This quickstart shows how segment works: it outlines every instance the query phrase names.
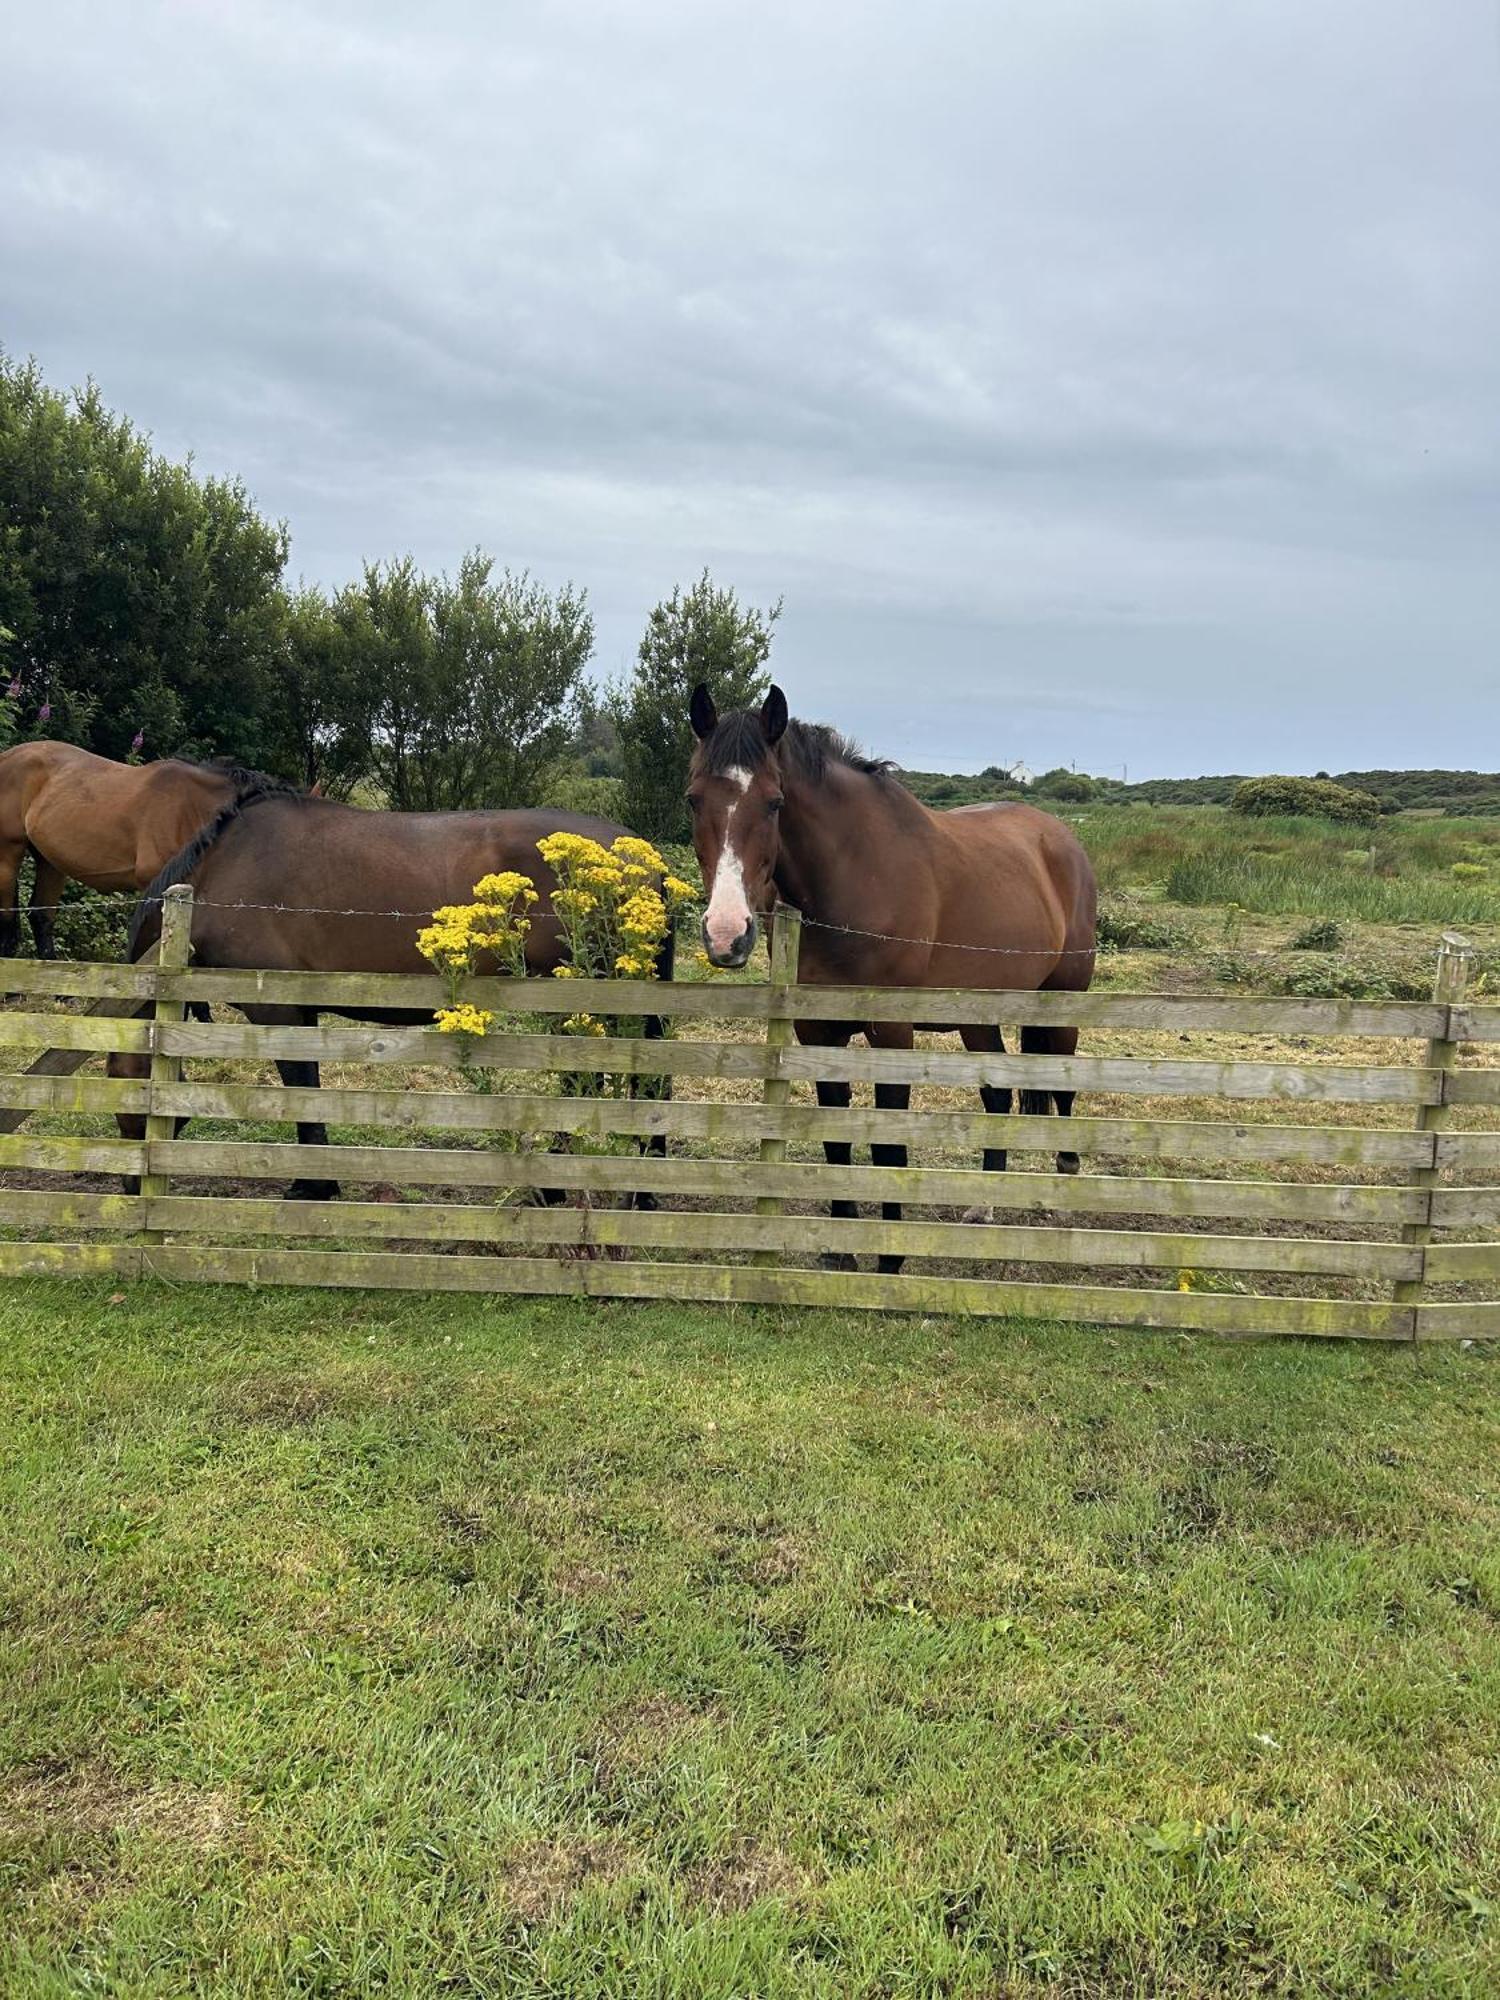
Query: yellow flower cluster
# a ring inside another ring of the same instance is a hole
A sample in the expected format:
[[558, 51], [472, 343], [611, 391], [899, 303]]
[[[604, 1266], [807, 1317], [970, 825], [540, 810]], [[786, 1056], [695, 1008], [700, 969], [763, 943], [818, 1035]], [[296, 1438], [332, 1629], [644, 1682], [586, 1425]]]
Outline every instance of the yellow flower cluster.
[[572, 1014], [561, 1023], [562, 1032], [602, 1037], [606, 1034], [605, 1022], [587, 1012]]
[[465, 1003], [439, 1011], [435, 1017], [437, 1027], [441, 1032], [480, 1038], [487, 1033], [494, 1020], [493, 1012]]
[[660, 949], [670, 927], [672, 909], [693, 895], [692, 885], [668, 873], [664, 859], [650, 842], [623, 834], [608, 848], [584, 835], [559, 833], [544, 838], [537, 847], [558, 881], [550, 901], [564, 931], [569, 961], [556, 968], [556, 976], [654, 978]]
[[[563, 933], [564, 956], [554, 971], [558, 978], [609, 977], [652, 978], [677, 905], [694, 897], [692, 885], [668, 873], [663, 858], [649, 842], [624, 834], [608, 848], [584, 835], [558, 832], [536, 843], [555, 880], [549, 906]], [[473, 903], [440, 907], [418, 935], [418, 949], [448, 982], [451, 1004], [435, 1016], [440, 1031], [462, 1037], [480, 1038], [492, 1027], [494, 1014], [461, 999], [462, 986], [477, 970], [481, 954], [492, 954], [501, 972], [524, 975], [526, 941], [532, 927], [531, 910], [541, 899], [530, 877], [513, 871], [488, 874], [475, 884]], [[591, 1014], [579, 1011], [562, 1021], [563, 1032], [603, 1036], [606, 1025]]]

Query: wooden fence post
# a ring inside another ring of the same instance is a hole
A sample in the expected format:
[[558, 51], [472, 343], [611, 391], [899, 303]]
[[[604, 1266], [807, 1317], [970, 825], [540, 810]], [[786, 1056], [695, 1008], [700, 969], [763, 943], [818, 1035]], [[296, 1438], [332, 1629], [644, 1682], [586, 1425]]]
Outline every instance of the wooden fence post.
[[[770, 1011], [766, 1022], [765, 1045], [768, 1050], [787, 1048], [794, 1038], [794, 1019], [786, 1005], [797, 982], [802, 924], [801, 912], [787, 905], [778, 905], [771, 919], [770, 962]], [[791, 1080], [773, 1073], [764, 1080], [762, 1096], [764, 1105], [786, 1106], [791, 1095]], [[788, 1146], [785, 1137], [777, 1135], [761, 1139], [758, 1156], [763, 1163], [784, 1163]], [[781, 1215], [785, 1209], [783, 1198], [763, 1195], [755, 1200], [756, 1215]], [[777, 1264], [781, 1254], [773, 1250], [754, 1251], [751, 1261], [760, 1266]]]
[[[1446, 1100], [1446, 1074], [1455, 1067], [1460, 1044], [1451, 1037], [1451, 1011], [1465, 996], [1474, 947], [1457, 933], [1445, 933], [1440, 941], [1433, 987], [1433, 1001], [1449, 1010], [1442, 1035], [1427, 1042], [1426, 1066], [1441, 1073], [1444, 1088], [1438, 1102], [1419, 1106], [1416, 1126], [1420, 1132], [1441, 1132], [1451, 1125], [1452, 1109]], [[1431, 1193], [1441, 1177], [1435, 1164], [1416, 1169], [1411, 1176], [1412, 1185], [1429, 1190], [1426, 1220], [1403, 1226], [1402, 1240], [1425, 1251], [1433, 1235]], [[1425, 1255], [1424, 1274], [1415, 1279], [1396, 1282], [1393, 1295], [1397, 1303], [1418, 1304], [1426, 1296]]]
[[[183, 1058], [161, 1051], [159, 1029], [164, 1025], [181, 1023], [186, 1015], [179, 983], [163, 976], [185, 971], [190, 959], [193, 904], [192, 884], [184, 883], [168, 887], [161, 902], [161, 925], [156, 962], [155, 999], [145, 1129], [145, 1166], [140, 1185], [144, 1214], [149, 1218], [151, 1201], [168, 1193], [169, 1176], [149, 1170], [154, 1143], [172, 1139], [177, 1117], [155, 1110], [156, 1086], [181, 1081]], [[146, 1226], [140, 1240], [147, 1245], [163, 1242], [164, 1231]]]

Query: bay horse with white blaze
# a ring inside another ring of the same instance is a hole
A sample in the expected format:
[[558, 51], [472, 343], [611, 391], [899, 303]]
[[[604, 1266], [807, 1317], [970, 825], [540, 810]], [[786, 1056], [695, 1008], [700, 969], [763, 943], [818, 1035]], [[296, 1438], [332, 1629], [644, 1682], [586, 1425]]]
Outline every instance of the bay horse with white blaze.
[[[779, 900], [804, 914], [799, 980], [824, 984], [1082, 991], [1091, 983], [1095, 960], [1097, 894], [1093, 866], [1066, 824], [1032, 806], [1003, 803], [933, 811], [913, 797], [886, 762], [865, 757], [834, 730], [789, 719], [786, 697], [774, 686], [760, 709], [719, 716], [707, 687], [692, 694], [689, 719], [698, 740], [688, 779], [694, 844], [708, 896], [702, 936], [712, 964], [743, 967], [755, 945], [758, 924]], [[872, 1048], [911, 1049], [916, 1023], [797, 1021], [796, 1035], [803, 1044], [842, 1048], [861, 1031]], [[1072, 1055], [1079, 1039], [1073, 1026], [1026, 1026], [1020, 1034], [1023, 1053]], [[1022, 1090], [1022, 1113], [1071, 1115], [1073, 1092]], [[977, 1023], [959, 1030], [966, 1050], [1004, 1054], [1000, 1028]], [[910, 1102], [909, 1084], [876, 1084], [875, 1107], [902, 1112]], [[852, 1094], [848, 1082], [819, 1081], [819, 1105], [847, 1109]], [[980, 1092], [987, 1113], [1010, 1112], [1011, 1089], [985, 1085]], [[873, 1145], [875, 1165], [906, 1165], [905, 1145]], [[851, 1146], [829, 1140], [824, 1151], [829, 1164], [849, 1164]], [[1004, 1170], [1006, 1151], [990, 1147], [982, 1160], [986, 1170]], [[856, 1206], [846, 1201], [831, 1203], [834, 1217], [854, 1217]], [[1060, 1153], [1059, 1171], [1078, 1172], [1077, 1154]], [[899, 1270], [902, 1259], [882, 1256], [881, 1270]], [[885, 1203], [883, 1216], [898, 1221], [900, 1205]], [[846, 1254], [824, 1262], [853, 1269]]]
[[208, 821], [240, 794], [269, 787], [276, 782], [228, 763], [204, 765], [171, 758], [136, 766], [115, 762], [69, 743], [43, 740], [16, 745], [0, 753], [0, 956], [15, 956], [19, 941], [18, 879], [27, 852], [36, 858], [29, 913], [37, 957], [54, 959], [56, 909], [68, 879], [100, 891], [143, 890]]

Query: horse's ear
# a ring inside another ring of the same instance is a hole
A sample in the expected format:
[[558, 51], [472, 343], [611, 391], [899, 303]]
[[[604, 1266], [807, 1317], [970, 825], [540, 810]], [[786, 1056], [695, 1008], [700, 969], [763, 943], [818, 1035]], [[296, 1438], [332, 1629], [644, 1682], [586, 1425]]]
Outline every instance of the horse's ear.
[[718, 717], [714, 701], [706, 684], [700, 682], [693, 690], [690, 700], [690, 720], [696, 736], [701, 740], [707, 738], [717, 725]]
[[774, 745], [782, 736], [787, 726], [789, 718], [788, 707], [785, 695], [779, 687], [772, 685], [762, 707], [760, 720], [767, 745]]

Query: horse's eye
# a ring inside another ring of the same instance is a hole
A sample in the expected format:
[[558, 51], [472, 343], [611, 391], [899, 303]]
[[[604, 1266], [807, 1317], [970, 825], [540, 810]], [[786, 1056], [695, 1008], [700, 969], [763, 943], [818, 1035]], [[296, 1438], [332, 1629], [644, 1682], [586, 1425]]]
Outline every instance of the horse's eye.
[[692, 811], [696, 812], [700, 810], [703, 804], [703, 796], [698, 793], [690, 793], [688, 796], [688, 803]]
[[769, 799], [767, 803], [767, 812], [773, 814], [778, 813], [783, 807], [785, 802], [784, 797], [778, 795]]

